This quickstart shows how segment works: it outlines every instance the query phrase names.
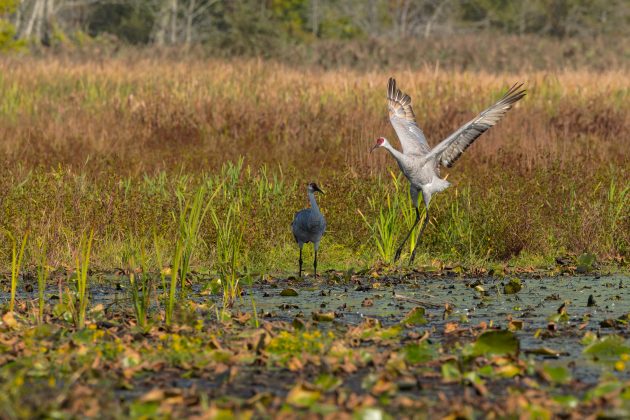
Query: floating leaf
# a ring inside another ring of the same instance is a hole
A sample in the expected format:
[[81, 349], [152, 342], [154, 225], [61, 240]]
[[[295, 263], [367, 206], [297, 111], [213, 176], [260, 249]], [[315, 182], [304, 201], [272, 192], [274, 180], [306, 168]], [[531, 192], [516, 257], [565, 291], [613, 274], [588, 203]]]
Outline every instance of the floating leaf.
[[334, 312], [314, 312], [313, 311], [312, 316], [315, 321], [326, 322], [330, 322], [334, 320], [335, 316]]
[[324, 392], [329, 392], [334, 390], [340, 386], [344, 382], [340, 378], [327, 373], [323, 373], [319, 375], [314, 384], [318, 389]]
[[621, 337], [616, 335], [608, 335], [601, 339], [590, 344], [584, 349], [583, 353], [592, 357], [593, 360], [605, 363], [615, 363], [624, 354], [630, 353], [630, 346], [627, 345], [625, 340]]
[[364, 408], [354, 413], [353, 418], [355, 420], [380, 420], [388, 418], [383, 412], [383, 411], [377, 408]]
[[559, 395], [552, 397], [552, 398], [555, 402], [567, 408], [573, 409], [577, 407], [579, 403], [579, 401], [575, 396], [571, 395]]
[[590, 390], [585, 394], [584, 399], [586, 401], [590, 401], [597, 398], [606, 397], [619, 393], [624, 387], [622, 383], [617, 381], [601, 382], [594, 388]]
[[424, 325], [428, 322], [425, 317], [425, 308], [419, 306], [412, 309], [405, 317], [401, 322], [402, 324], [407, 325]]
[[543, 356], [558, 357], [561, 355], [566, 354], [566, 352], [562, 352], [557, 350], [552, 349], [548, 347], [543, 346], [538, 348], [532, 349], [528, 349], [524, 351], [527, 354], [541, 355]]
[[423, 342], [416, 344], [409, 344], [404, 347], [403, 350], [404, 357], [406, 362], [410, 364], [417, 364], [426, 362], [432, 360], [438, 355], [437, 346], [430, 344], [424, 340]]
[[545, 364], [540, 371], [541, 376], [548, 382], [556, 384], [567, 384], [571, 379], [571, 375], [569, 371], [566, 367], [561, 365], [557, 365]]
[[319, 391], [310, 390], [306, 389], [300, 383], [291, 389], [287, 396], [286, 402], [291, 405], [300, 408], [307, 408], [311, 406], [318, 401], [321, 395]]
[[494, 330], [490, 331], [486, 331], [479, 336], [474, 344], [472, 352], [474, 356], [504, 355], [509, 354], [517, 355], [519, 351], [519, 342], [517, 337], [511, 332], [507, 330]]
[[524, 323], [522, 320], [510, 320], [508, 324], [508, 329], [511, 331], [515, 331], [523, 329]]
[[511, 278], [508, 282], [508, 283], [504, 285], [504, 294], [515, 294], [522, 290], [522, 283], [520, 279], [518, 278]]
[[458, 367], [454, 361], [449, 361], [442, 364], [441, 369], [442, 376], [444, 381], [446, 382], [459, 381], [461, 378], [461, 374]]
[[298, 292], [295, 289], [291, 288], [287, 288], [281, 291], [280, 296], [298, 296]]

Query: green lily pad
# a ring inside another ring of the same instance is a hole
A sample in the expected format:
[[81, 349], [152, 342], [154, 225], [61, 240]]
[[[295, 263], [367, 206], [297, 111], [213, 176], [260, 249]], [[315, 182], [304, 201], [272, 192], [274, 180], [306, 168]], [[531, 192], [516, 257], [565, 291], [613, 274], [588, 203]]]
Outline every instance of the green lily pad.
[[520, 279], [518, 278], [511, 278], [508, 282], [508, 283], [504, 285], [504, 294], [515, 294], [522, 290], [522, 284]]
[[627, 345], [625, 340], [621, 337], [616, 335], [608, 335], [601, 339], [593, 342], [584, 349], [583, 353], [591, 357], [595, 361], [606, 363], [614, 363], [619, 360], [621, 355], [630, 353], [630, 346]]
[[280, 296], [298, 296], [298, 292], [295, 289], [291, 288], [285, 288], [280, 294]]
[[408, 325], [424, 325], [428, 322], [425, 317], [425, 308], [419, 306], [412, 309], [401, 322], [401, 324]]
[[571, 395], [558, 395], [551, 398], [557, 403], [567, 408], [573, 409], [577, 407], [579, 403], [579, 401], [575, 396]]
[[406, 362], [413, 365], [430, 361], [436, 358], [438, 353], [437, 347], [424, 341], [417, 344], [409, 344], [404, 347], [403, 350], [404, 357]]
[[519, 351], [520, 345], [518, 338], [511, 332], [507, 330], [494, 330], [490, 331], [486, 331], [479, 336], [473, 346], [472, 353], [475, 356], [505, 355], [510, 354], [517, 355]]
[[541, 373], [544, 378], [549, 382], [556, 384], [565, 384], [571, 381], [571, 375], [569, 371], [565, 366], [559, 365], [545, 364], [542, 368]]
[[315, 321], [324, 322], [330, 322], [334, 320], [335, 316], [334, 312], [314, 312], [313, 311], [312, 316]]
[[344, 382], [340, 378], [330, 374], [326, 373], [321, 373], [317, 378], [314, 384], [318, 389], [324, 392], [329, 392], [334, 390], [340, 386]]
[[286, 402], [291, 405], [300, 408], [307, 408], [311, 406], [318, 401], [321, 395], [320, 391], [314, 391], [306, 389], [301, 385], [299, 384], [292, 388], [288, 395], [287, 394]]

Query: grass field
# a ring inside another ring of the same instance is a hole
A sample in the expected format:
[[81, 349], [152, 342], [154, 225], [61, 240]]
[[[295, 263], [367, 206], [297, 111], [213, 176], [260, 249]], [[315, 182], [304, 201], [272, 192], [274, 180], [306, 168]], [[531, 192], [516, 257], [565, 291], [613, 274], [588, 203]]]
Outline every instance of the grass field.
[[[388, 212], [385, 196], [398, 196], [392, 206], [408, 209], [406, 180], [391, 182], [400, 173], [387, 153], [367, 153], [377, 137], [383, 135], [397, 143], [387, 118], [384, 96], [387, 73], [359, 73], [347, 71], [302, 71], [267, 62], [191, 62], [111, 61], [103, 63], [5, 59], [1, 64], [0, 136], [4, 173], [0, 185], [2, 227], [19, 237], [26, 232], [46, 243], [53, 266], [71, 266], [79, 236], [87, 229], [95, 228], [93, 262], [98, 268], [118, 267], [121, 249], [130, 238], [152, 242], [154, 232], [165, 245], [178, 229], [171, 213], [177, 209], [177, 190], [185, 196], [202, 184], [217, 185], [226, 180], [211, 206], [220, 215], [236, 195], [242, 202], [238, 218], [246, 222], [243, 265], [255, 271], [293, 271], [296, 257], [288, 226], [294, 212], [306, 205], [305, 184], [314, 179], [327, 191], [320, 204], [331, 226], [322, 245], [321, 262], [326, 269], [370, 265], [381, 260], [370, 225], [381, 211]], [[433, 214], [424, 239], [419, 266], [436, 261], [474, 266], [508, 262], [523, 265], [553, 263], [554, 257], [588, 252], [617, 265], [627, 259], [630, 244], [628, 130], [630, 126], [627, 73], [583, 73], [579, 72], [519, 74], [450, 73], [437, 70], [395, 72], [400, 84], [412, 97], [418, 121], [434, 144], [498, 97], [513, 81], [525, 81], [529, 95], [494, 128], [477, 141], [448, 174], [453, 187], [433, 200]], [[215, 263], [216, 233], [208, 217], [199, 230], [203, 241], [193, 265], [211, 266]], [[396, 214], [392, 234], [400, 234], [408, 221]], [[27, 246], [26, 265], [32, 264], [32, 240]], [[9, 247], [6, 241], [0, 248], [7, 261]]]
[[[81, 61], [19, 57], [0, 59], [0, 224], [6, 239], [0, 243], [2, 314], [0, 325], [0, 418], [73, 417], [133, 418], [327, 416], [366, 418], [428, 416], [549, 418], [553, 416], [630, 415], [627, 274], [630, 245], [630, 153], [627, 137], [630, 126], [630, 76], [622, 70], [508, 73], [456, 72], [435, 68], [369, 71], [303, 69], [257, 60], [229, 61], [122, 59]], [[500, 123], [478, 139], [446, 175], [453, 186], [432, 199], [430, 220], [413, 267], [407, 266], [411, 243], [398, 264], [391, 262], [397, 244], [414, 220], [406, 181], [385, 151], [368, 152], [379, 135], [398, 143], [386, 115], [386, 81], [391, 74], [413, 99], [415, 114], [433, 145], [497, 99], [513, 82], [525, 81], [528, 93]], [[289, 229], [294, 213], [307, 205], [306, 184], [314, 180], [327, 193], [317, 198], [329, 225], [320, 249], [318, 279], [311, 276], [312, 247], [305, 246], [306, 279], [297, 279], [298, 251]]]

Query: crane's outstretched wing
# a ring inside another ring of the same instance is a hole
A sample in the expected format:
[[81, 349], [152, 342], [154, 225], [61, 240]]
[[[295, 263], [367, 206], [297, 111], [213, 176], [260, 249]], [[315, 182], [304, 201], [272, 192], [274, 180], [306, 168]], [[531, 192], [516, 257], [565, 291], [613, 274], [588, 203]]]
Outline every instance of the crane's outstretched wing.
[[521, 99], [526, 95], [525, 90], [520, 90], [524, 83], [513, 85], [503, 97], [493, 105], [482, 112], [472, 120], [461, 127], [447, 138], [437, 145], [426, 158], [437, 157], [442, 165], [446, 167], [451, 167], [468, 147], [480, 136], [491, 127], [493, 126], [511, 109], [512, 105]]
[[402, 92], [397, 88], [395, 79], [390, 78], [388, 84], [388, 106], [390, 122], [394, 128], [402, 146], [404, 154], [411, 155], [426, 155], [430, 150], [429, 146], [425, 137], [415, 120], [415, 115], [411, 106], [411, 100], [410, 96]]

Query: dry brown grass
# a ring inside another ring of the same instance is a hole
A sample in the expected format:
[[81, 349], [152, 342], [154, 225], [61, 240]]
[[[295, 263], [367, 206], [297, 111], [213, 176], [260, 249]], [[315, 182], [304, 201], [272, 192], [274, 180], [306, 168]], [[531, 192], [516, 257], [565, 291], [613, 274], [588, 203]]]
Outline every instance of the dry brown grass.
[[[591, 250], [608, 257], [626, 253], [630, 242], [626, 228], [630, 222], [626, 208], [613, 232], [601, 220], [607, 216], [606, 191], [612, 179], [620, 190], [630, 184], [628, 134], [630, 127], [629, 75], [623, 71], [501, 74], [443, 71], [436, 69], [367, 72], [298, 69], [258, 60], [209, 61], [191, 60], [161, 62], [149, 59], [85, 62], [20, 58], [0, 61], [0, 146], [6, 175], [0, 197], [16, 197], [16, 185], [34, 168], [43, 178], [40, 194], [48, 199], [28, 211], [42, 213], [39, 222], [22, 220], [18, 210], [5, 202], [5, 227], [35, 225], [42, 231], [55, 211], [64, 216], [54, 220], [74, 226], [109, 216], [112, 226], [102, 230], [113, 238], [121, 238], [129, 228], [142, 232], [161, 219], [148, 208], [142, 222], [135, 219], [115, 183], [164, 170], [171, 174], [214, 172], [225, 162], [245, 157], [245, 165], [281, 167], [290, 185], [318, 177], [334, 191], [327, 204], [338, 217], [334, 223], [338, 242], [352, 252], [365, 248], [369, 235], [357, 217], [356, 208], [365, 205], [365, 186], [394, 165], [386, 153], [367, 153], [375, 138], [383, 134], [395, 143], [395, 136], [387, 120], [384, 95], [387, 77], [395, 75], [401, 87], [412, 96], [417, 119], [434, 144], [493, 101], [512, 83], [524, 80], [529, 93], [501, 123], [483, 136], [449, 172], [456, 185], [471, 187], [477, 224], [495, 217], [490, 257], [506, 259], [523, 253], [553, 254]], [[50, 184], [55, 170], [74, 180], [75, 192], [64, 189], [64, 198], [51, 208]], [[428, 236], [429, 251], [447, 253], [438, 236]], [[448, 219], [448, 207], [454, 198], [447, 193], [436, 221]], [[72, 216], [72, 200], [91, 204]], [[167, 214], [173, 200], [162, 200], [160, 214]], [[93, 191], [102, 191], [105, 196], [91, 202]], [[271, 237], [270, 228], [260, 231], [261, 240]], [[290, 197], [301, 197], [301, 189], [291, 188]], [[63, 235], [55, 228], [55, 242], [63, 242]], [[284, 220], [278, 220], [277, 229], [285, 229]], [[290, 245], [289, 236], [280, 239]]]

